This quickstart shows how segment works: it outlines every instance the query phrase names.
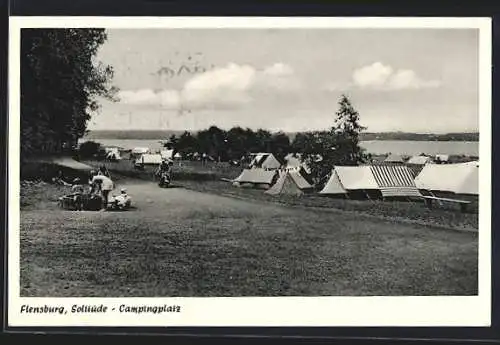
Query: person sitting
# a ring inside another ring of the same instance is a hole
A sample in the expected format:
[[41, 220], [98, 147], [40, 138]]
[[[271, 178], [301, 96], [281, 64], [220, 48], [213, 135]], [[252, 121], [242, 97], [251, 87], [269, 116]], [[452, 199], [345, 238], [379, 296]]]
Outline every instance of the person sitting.
[[60, 170], [59, 170], [56, 176], [52, 178], [52, 182], [57, 184], [67, 186], [71, 186], [71, 184], [65, 181], [65, 178], [62, 171]]
[[127, 193], [126, 189], [124, 188], [122, 188], [120, 192], [120, 195], [116, 196], [115, 196], [114, 200], [116, 204], [119, 208], [125, 208], [130, 207], [131, 203], [131, 198]]
[[76, 177], [73, 181], [73, 184], [71, 188], [71, 193], [73, 193], [67, 196], [71, 198], [72, 198], [77, 211], [81, 211], [83, 208], [83, 201], [84, 187], [81, 183], [80, 179]]

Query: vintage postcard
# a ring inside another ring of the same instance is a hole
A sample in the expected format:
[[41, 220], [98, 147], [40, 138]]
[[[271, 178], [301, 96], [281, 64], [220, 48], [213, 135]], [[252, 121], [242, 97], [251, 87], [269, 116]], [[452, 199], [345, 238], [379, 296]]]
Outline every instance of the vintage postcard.
[[10, 17], [9, 100], [8, 326], [12, 327], [95, 326], [489, 326], [491, 317], [491, 19], [483, 18], [87, 17]]

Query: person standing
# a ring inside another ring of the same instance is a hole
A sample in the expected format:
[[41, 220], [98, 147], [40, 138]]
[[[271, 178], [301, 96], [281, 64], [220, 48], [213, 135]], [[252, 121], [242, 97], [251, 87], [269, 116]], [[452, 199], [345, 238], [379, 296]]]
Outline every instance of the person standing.
[[102, 174], [98, 173], [97, 175], [93, 177], [92, 182], [93, 185], [99, 185], [102, 198], [102, 209], [103, 211], [107, 209], [107, 208], [109, 197], [110, 192], [114, 189], [114, 184], [112, 180], [108, 177]]

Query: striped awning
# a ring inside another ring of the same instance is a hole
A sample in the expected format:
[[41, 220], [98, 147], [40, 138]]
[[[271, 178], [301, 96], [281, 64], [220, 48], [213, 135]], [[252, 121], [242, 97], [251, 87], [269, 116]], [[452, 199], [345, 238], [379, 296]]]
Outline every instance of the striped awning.
[[393, 166], [373, 165], [371, 168], [373, 175], [379, 187], [383, 197], [404, 196], [412, 196], [417, 197], [422, 196], [415, 184], [411, 170], [405, 166]]

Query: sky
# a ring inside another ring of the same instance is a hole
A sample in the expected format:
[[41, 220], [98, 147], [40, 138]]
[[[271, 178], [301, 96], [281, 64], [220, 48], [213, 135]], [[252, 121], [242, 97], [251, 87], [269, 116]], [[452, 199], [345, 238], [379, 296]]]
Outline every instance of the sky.
[[359, 114], [361, 123], [370, 132], [395, 131], [435, 133], [478, 131], [478, 59], [479, 31], [474, 29], [321, 29], [108, 29], [108, 39], [98, 53], [97, 60], [114, 68], [113, 85], [119, 88], [116, 102], [100, 100], [102, 106], [99, 112], [92, 115], [88, 129], [181, 130], [199, 130], [214, 125], [227, 129], [237, 126], [289, 132], [327, 129], [331, 127], [341, 94], [346, 94]]

